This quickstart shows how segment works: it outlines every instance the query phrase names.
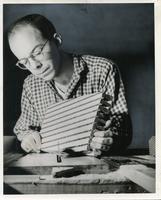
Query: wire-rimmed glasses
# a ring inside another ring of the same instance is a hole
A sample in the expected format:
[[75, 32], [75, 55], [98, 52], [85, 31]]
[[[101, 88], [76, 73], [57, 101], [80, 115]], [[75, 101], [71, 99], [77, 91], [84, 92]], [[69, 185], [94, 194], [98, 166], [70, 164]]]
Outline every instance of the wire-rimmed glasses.
[[29, 57], [21, 59], [17, 61], [16, 66], [18, 66], [20, 69], [27, 70], [27, 67], [25, 66], [30, 66], [30, 62], [29, 60], [30, 58], [39, 60], [40, 56], [44, 55], [43, 54], [43, 50], [49, 40], [46, 40], [44, 44], [42, 45], [37, 45], [32, 51]]

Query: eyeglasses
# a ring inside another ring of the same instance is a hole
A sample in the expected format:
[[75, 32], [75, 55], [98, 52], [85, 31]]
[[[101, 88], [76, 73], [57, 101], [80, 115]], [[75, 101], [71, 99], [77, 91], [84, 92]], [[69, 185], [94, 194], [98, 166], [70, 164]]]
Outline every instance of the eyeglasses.
[[47, 41], [42, 45], [37, 45], [32, 51], [29, 57], [18, 60], [17, 64], [16, 62], [16, 67], [17, 65], [20, 69], [27, 70], [27, 67], [25, 66], [30, 66], [30, 62], [29, 60], [30, 58], [34, 59], [39, 60], [42, 55], [43, 57], [43, 50], [49, 40], [45, 40]]

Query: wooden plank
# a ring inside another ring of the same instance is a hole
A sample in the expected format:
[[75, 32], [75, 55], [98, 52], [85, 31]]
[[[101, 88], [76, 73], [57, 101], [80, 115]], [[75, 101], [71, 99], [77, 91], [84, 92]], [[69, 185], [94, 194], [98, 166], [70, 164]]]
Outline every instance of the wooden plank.
[[116, 177], [117, 175], [117, 180], [113, 175], [111, 176], [114, 172], [111, 172], [107, 174], [83, 174], [78, 176], [67, 178], [53, 178], [53, 175], [5, 175], [4, 178], [4, 182], [7, 184], [30, 183], [35, 183], [37, 184], [42, 183], [65, 184], [94, 184], [99, 183], [100, 185], [105, 183], [104, 182], [104, 181], [110, 183], [118, 183], [129, 182], [129, 181], [119, 174], [115, 173]]
[[43, 153], [39, 154], [35, 153], [31, 153], [21, 158], [17, 161], [12, 163], [12, 165], [10, 166], [17, 167], [28, 167], [37, 166], [41, 167], [46, 166], [69, 166], [90, 165], [100, 165], [105, 164], [104, 161], [98, 159], [94, 157], [87, 156], [75, 157], [64, 157], [62, 158], [62, 162], [60, 163], [57, 162], [56, 153]]
[[64, 184], [44, 183], [37, 183], [33, 182], [31, 183], [19, 183], [13, 184], [15, 183], [9, 184], [9, 185], [17, 191], [22, 194], [68, 194], [92, 194], [101, 193], [99, 194], [106, 193], [110, 194], [115, 193], [141, 193], [145, 192], [142, 188], [138, 188], [138, 186], [134, 184], [130, 183], [118, 183], [112, 184], [114, 183], [102, 184], [97, 184], [97, 182], [94, 184], [69, 184]]
[[155, 170], [151, 168], [147, 167], [143, 165], [122, 165], [120, 168], [124, 176], [131, 180], [132, 181], [145, 189], [150, 192], [153, 193], [155, 192]]
[[8, 165], [22, 157], [24, 155], [21, 153], [15, 153], [7, 152], [9, 153], [5, 153], [4, 156], [4, 166], [7, 167]]
[[108, 165], [103, 162], [103, 161], [98, 159], [94, 157], [87, 156], [75, 157], [62, 157], [62, 162], [60, 163], [57, 162], [57, 159], [56, 154], [52, 153], [53, 154], [45, 153], [39, 154], [33, 153], [31, 154], [29, 154], [21, 158], [17, 161], [13, 162], [8, 169], [8, 173], [7, 171], [6, 174], [17, 174], [19, 171], [21, 175], [22, 174], [41, 174], [39, 175], [46, 174], [51, 174], [52, 168], [55, 167], [63, 168], [64, 167], [83, 166], [87, 167], [90, 166], [97, 166]]
[[63, 194], [68, 193], [70, 194], [77, 193], [127, 193], [146, 192], [146, 191], [134, 184], [129, 181], [120, 173], [120, 170], [117, 170], [117, 171], [104, 174], [85, 174], [74, 177], [68, 178], [55, 178], [51, 175], [15, 175], [17, 176], [12, 175], [8, 175], [4, 176], [4, 182], [12, 187], [21, 193], [26, 194]]
[[146, 160], [155, 162], [155, 157], [150, 155], [133, 155], [132, 158], [138, 158]]

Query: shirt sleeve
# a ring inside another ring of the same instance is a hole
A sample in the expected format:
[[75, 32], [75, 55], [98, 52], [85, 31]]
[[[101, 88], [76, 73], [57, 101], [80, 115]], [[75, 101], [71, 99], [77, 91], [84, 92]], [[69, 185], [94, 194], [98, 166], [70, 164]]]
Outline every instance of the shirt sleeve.
[[104, 115], [104, 121], [106, 121], [109, 119], [111, 120], [111, 124], [109, 128], [112, 133], [113, 141], [113, 145], [112, 143], [110, 150], [107, 152], [115, 152], [115, 153], [119, 152], [120, 154], [121, 150], [124, 150], [131, 143], [132, 137], [132, 128], [130, 116], [129, 117], [125, 95], [124, 86], [121, 77], [120, 73], [116, 65], [113, 64], [110, 70], [107, 74], [105, 78], [105, 83], [103, 89], [105, 95], [109, 96], [110, 101], [107, 101], [109, 104], [106, 111], [108, 111], [109, 112]]
[[39, 118], [37, 113], [32, 102], [32, 97], [31, 93], [27, 90], [27, 86], [24, 82], [23, 88], [21, 100], [21, 113], [19, 118], [14, 128], [14, 132], [16, 135], [19, 141], [22, 141], [23, 137], [27, 134], [29, 134], [33, 132], [33, 130], [39, 131], [39, 126], [40, 128], [39, 122]]

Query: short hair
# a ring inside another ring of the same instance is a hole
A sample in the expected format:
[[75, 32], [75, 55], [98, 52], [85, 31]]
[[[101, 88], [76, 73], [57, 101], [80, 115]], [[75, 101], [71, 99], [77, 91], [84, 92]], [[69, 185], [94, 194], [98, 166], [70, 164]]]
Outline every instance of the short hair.
[[15, 21], [10, 27], [8, 31], [8, 39], [16, 29], [17, 28], [20, 26], [26, 25], [30, 25], [36, 28], [40, 31], [42, 35], [45, 39], [49, 39], [50, 40], [53, 36], [55, 32], [56, 34], [56, 30], [53, 24], [45, 17], [39, 14], [29, 14], [31, 15], [27, 15]]

